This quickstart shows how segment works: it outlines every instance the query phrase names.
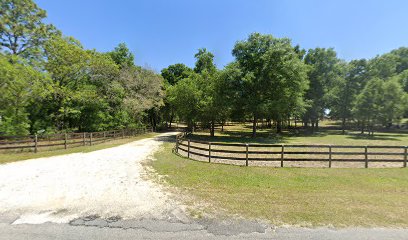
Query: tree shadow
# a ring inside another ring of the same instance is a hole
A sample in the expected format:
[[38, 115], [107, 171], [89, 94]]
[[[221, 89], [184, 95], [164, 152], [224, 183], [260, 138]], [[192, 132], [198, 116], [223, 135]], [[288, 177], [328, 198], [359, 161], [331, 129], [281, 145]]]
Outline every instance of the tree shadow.
[[349, 134], [351, 135], [347, 135], [347, 138], [358, 140], [371, 140], [390, 141], [403, 141], [397, 137], [403, 137], [407, 135], [399, 134], [384, 134], [371, 136], [364, 134]]
[[349, 139], [362, 140], [392, 141], [403, 141], [402, 139], [408, 135], [404, 132], [395, 133], [387, 132], [376, 132], [373, 137], [354, 131], [348, 131], [344, 135], [341, 129], [335, 128], [331, 126], [324, 127], [322, 126], [317, 130], [313, 131], [309, 128], [297, 128], [287, 129], [278, 135], [275, 128], [263, 128], [258, 130], [255, 138], [252, 137], [252, 126], [242, 126], [241, 129], [226, 129], [223, 131], [217, 129], [214, 137], [209, 136], [209, 132], [203, 131], [193, 134], [189, 137], [192, 139], [203, 141], [234, 143], [263, 143], [274, 144], [291, 142], [297, 138], [307, 137], [312, 139], [333, 135], [342, 135]]
[[170, 135], [166, 136], [158, 136], [154, 137], [154, 139], [160, 142], [171, 142], [169, 143], [175, 142], [176, 136], [174, 135]]

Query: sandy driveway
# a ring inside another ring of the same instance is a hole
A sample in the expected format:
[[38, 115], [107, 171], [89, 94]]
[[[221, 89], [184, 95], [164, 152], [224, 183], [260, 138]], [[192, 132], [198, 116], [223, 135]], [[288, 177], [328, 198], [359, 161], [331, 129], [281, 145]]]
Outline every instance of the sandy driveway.
[[[20, 216], [14, 223], [42, 223], [48, 221], [62, 223], [77, 218], [92, 215], [96, 215], [106, 218], [140, 218], [145, 217], [164, 218], [166, 213], [175, 207], [169, 197], [158, 185], [147, 179], [147, 171], [142, 165], [162, 143], [156, 139], [145, 139], [116, 147], [87, 153], [78, 153], [53, 157], [36, 159], [0, 165], [0, 214], [11, 214]], [[167, 133], [160, 136], [167, 136], [175, 133]]]

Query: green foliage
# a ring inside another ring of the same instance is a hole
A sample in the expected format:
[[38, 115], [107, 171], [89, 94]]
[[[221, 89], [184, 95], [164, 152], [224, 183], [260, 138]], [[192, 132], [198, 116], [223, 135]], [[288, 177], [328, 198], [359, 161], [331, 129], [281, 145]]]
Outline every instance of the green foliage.
[[39, 59], [43, 44], [51, 35], [60, 34], [53, 25], [43, 23], [43, 20], [46, 16], [46, 12], [38, 7], [32, 0], [0, 0], [0, 46], [2, 46], [4, 52], [15, 55], [18, 55], [27, 59]]
[[367, 125], [369, 131], [372, 131], [373, 126], [379, 121], [381, 112], [382, 104], [383, 81], [377, 78], [374, 78], [368, 82], [360, 94], [357, 96], [356, 103], [354, 110], [354, 113], [357, 119], [361, 121], [362, 126]]
[[199, 49], [198, 53], [195, 54], [196, 62], [194, 70], [195, 72], [200, 74], [201, 73], [204, 71], [206, 71], [210, 73], [210, 74], [215, 72], [216, 71], [216, 67], [213, 61], [214, 55], [205, 48], [200, 48], [202, 49]]
[[170, 65], [166, 68], [162, 69], [161, 73], [162, 77], [166, 80], [168, 84], [173, 85], [174, 85], [179, 81], [188, 77], [192, 73], [192, 69], [185, 65], [181, 63], [177, 63], [177, 64]]
[[342, 128], [344, 133], [346, 125], [346, 121], [352, 119], [353, 116], [352, 109], [354, 107], [357, 95], [359, 94], [364, 87], [368, 78], [367, 66], [367, 62], [364, 58], [360, 60], [354, 60], [346, 65], [341, 65], [343, 74], [343, 76], [339, 77], [335, 82], [331, 93], [330, 111], [331, 109], [330, 116], [333, 117], [338, 118], [342, 120]]
[[130, 66], [134, 66], [134, 55], [128, 48], [125, 43], [121, 43], [112, 51], [107, 53], [118, 66], [123, 67]]
[[385, 82], [383, 86], [384, 92], [383, 91], [382, 113], [380, 116], [382, 117], [381, 122], [384, 125], [390, 127], [393, 122], [399, 122], [402, 118], [404, 113], [408, 108], [408, 101], [407, 95], [403, 90], [401, 84], [396, 80], [390, 80]]
[[397, 80], [390, 80], [385, 82], [378, 78], [374, 78], [370, 80], [362, 91], [357, 97], [356, 103], [354, 109], [355, 116], [361, 122], [362, 132], [366, 126], [367, 130], [373, 134], [375, 125], [379, 123], [389, 127], [394, 122], [398, 122], [402, 117], [407, 108], [408, 103], [407, 100], [407, 95], [403, 90], [400, 84]]
[[[237, 65], [241, 70], [241, 77], [235, 79], [235, 86], [239, 92], [240, 99], [239, 104], [245, 112], [252, 115], [253, 119], [253, 137], [256, 133], [256, 122], [258, 118], [265, 116], [274, 119], [280, 124], [283, 119], [297, 112], [302, 111], [304, 106], [303, 95], [308, 86], [306, 75], [307, 68], [300, 59], [299, 54], [291, 44], [290, 40], [285, 38], [281, 39], [272, 37], [271, 35], [263, 35], [255, 33], [250, 35], [246, 41], [237, 42], [232, 52], [236, 59]], [[278, 132], [282, 131], [278, 125]]]
[[342, 119], [344, 130], [347, 122], [357, 120], [364, 130], [366, 126], [372, 131], [376, 125], [390, 126], [400, 121], [404, 113], [408, 114], [407, 103], [408, 81], [408, 48], [403, 47], [369, 60], [362, 59], [347, 63], [338, 59], [333, 49], [317, 48], [307, 52], [298, 45], [294, 47], [290, 40], [257, 33], [250, 34], [246, 40], [237, 42], [232, 51], [235, 60], [219, 71], [214, 63], [214, 54], [202, 47], [195, 55], [196, 61], [194, 70], [181, 63], [171, 65], [161, 71], [161, 76], [150, 70], [134, 65], [134, 55], [123, 42], [113, 50], [105, 53], [85, 49], [78, 40], [71, 37], [64, 37], [52, 25], [43, 23], [47, 13], [38, 7], [32, 0], [0, 0], [0, 105], [0, 131], [4, 134], [25, 134], [40, 131], [54, 132], [63, 131], [94, 131], [150, 124], [154, 127], [173, 122], [175, 118], [185, 121], [191, 129], [199, 124], [204, 128], [209, 128], [213, 136], [215, 123], [224, 123], [228, 120], [246, 121], [250, 117], [253, 122], [253, 135], [255, 137], [258, 119], [276, 123], [277, 132], [281, 131], [284, 122], [297, 117], [315, 126], [329, 109], [331, 118]]
[[179, 117], [187, 123], [189, 128], [192, 129], [196, 120], [198, 120], [199, 106], [201, 92], [197, 83], [197, 78], [200, 77], [196, 74], [192, 74], [189, 78], [184, 79], [180, 81], [174, 86], [170, 87], [168, 90], [168, 101], [177, 109], [177, 113]]
[[125, 91], [124, 102], [124, 106], [128, 113], [130, 114], [131, 118], [139, 122], [142, 120], [143, 112], [150, 109], [157, 109], [163, 106], [163, 99], [164, 95], [163, 86], [163, 78], [159, 75], [149, 70], [142, 69], [137, 67], [127, 67], [121, 71], [120, 76], [120, 81], [123, 86]]
[[312, 126], [318, 126], [318, 121], [324, 116], [326, 108], [329, 108], [332, 95], [330, 91], [333, 87], [335, 82], [339, 80], [343, 74], [341, 65], [336, 53], [332, 48], [327, 49], [323, 48], [318, 48], [314, 49], [310, 49], [307, 53], [304, 60], [306, 64], [310, 66], [308, 76], [310, 83], [310, 87], [306, 94], [306, 99], [309, 100], [310, 104], [304, 117], [304, 123], [312, 122]]
[[46, 79], [41, 73], [26, 65], [22, 60], [17, 57], [7, 57], [1, 54], [0, 55], [0, 106], [0, 132], [9, 135], [26, 135], [29, 131], [30, 123], [28, 117], [28, 113], [26, 108], [29, 104], [34, 103], [36, 99], [40, 98], [45, 90], [42, 85], [46, 84]]

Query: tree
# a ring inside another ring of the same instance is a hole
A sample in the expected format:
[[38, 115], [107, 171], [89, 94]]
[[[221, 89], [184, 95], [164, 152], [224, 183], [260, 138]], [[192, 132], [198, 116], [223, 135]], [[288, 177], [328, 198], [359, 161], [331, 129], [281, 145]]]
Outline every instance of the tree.
[[364, 58], [360, 60], [354, 60], [347, 64], [348, 65], [343, 66], [344, 76], [337, 78], [333, 85], [334, 85], [331, 96], [332, 100], [330, 104], [331, 116], [341, 120], [342, 124], [342, 133], [345, 133], [346, 126], [346, 122], [353, 117], [352, 110], [355, 104], [356, 99], [357, 95], [361, 92], [365, 85], [368, 78], [367, 62]]
[[[92, 51], [85, 50], [78, 41], [72, 38], [64, 38], [56, 37], [49, 41], [45, 44], [47, 61], [45, 67], [53, 82], [52, 95], [41, 104], [45, 109], [35, 111], [50, 117], [48, 123], [40, 124], [37, 126], [53, 124], [59, 130], [74, 129], [78, 129], [82, 131], [89, 131], [102, 130], [111, 127], [123, 127], [124, 122], [117, 122], [115, 116], [121, 108], [123, 100], [124, 91], [120, 86], [118, 81], [119, 75], [119, 70], [117, 65], [108, 56]], [[39, 120], [45, 120], [40, 117]]]
[[166, 68], [162, 69], [161, 74], [164, 79], [171, 85], [174, 85], [179, 81], [186, 78], [191, 74], [193, 70], [184, 64], [181, 63], [177, 63], [177, 64], [170, 65]]
[[392, 79], [385, 82], [383, 86], [383, 91], [382, 114], [379, 116], [382, 116], [382, 124], [387, 127], [391, 126], [393, 122], [401, 120], [405, 111], [407, 110], [408, 103], [407, 100], [407, 94], [403, 90], [401, 85], [397, 79]]
[[398, 63], [398, 58], [396, 55], [388, 53], [374, 58], [369, 61], [369, 72], [371, 77], [374, 78], [376, 77], [384, 80], [395, 75]]
[[43, 20], [46, 16], [46, 12], [38, 7], [32, 0], [0, 0], [0, 46], [4, 47], [4, 52], [11, 54], [20, 56], [28, 59], [37, 58], [45, 41], [52, 35], [59, 34], [59, 33], [53, 25], [43, 23]]
[[180, 81], [175, 85], [169, 88], [168, 97], [170, 103], [174, 106], [179, 117], [186, 122], [189, 130], [193, 131], [195, 124], [198, 119], [199, 112], [200, 106], [199, 107], [201, 92], [197, 83], [198, 74], [192, 74], [187, 78]]
[[166, 123], [169, 123], [170, 128], [174, 118], [175, 112], [174, 106], [172, 105], [167, 96], [169, 95], [169, 89], [176, 84], [181, 80], [189, 77], [193, 72], [193, 70], [184, 64], [180, 63], [170, 65], [166, 68], [162, 69], [161, 74], [165, 81], [165, 86], [166, 96], [164, 100], [164, 106], [161, 110], [163, 115], [166, 120]]
[[46, 78], [41, 73], [26, 65], [22, 60], [17, 57], [12, 57], [14, 63], [10, 63], [10, 58], [0, 54], [0, 106], [0, 131], [2, 134], [15, 135], [25, 135], [29, 133], [30, 127], [30, 122], [28, 117], [27, 106], [32, 102], [41, 97], [46, 88], [43, 87], [46, 83]]
[[[240, 93], [238, 94], [241, 98], [240, 103], [244, 111], [251, 114], [253, 119], [253, 126], [252, 137], [256, 136], [257, 121], [262, 115], [266, 115], [270, 111], [274, 113], [272, 115], [280, 125], [284, 115], [290, 114], [291, 110], [294, 105], [298, 105], [302, 102], [304, 92], [307, 88], [306, 69], [299, 56], [291, 44], [290, 40], [285, 38], [281, 39], [268, 35], [262, 35], [258, 33], [253, 33], [244, 41], [237, 42], [233, 50], [233, 54], [235, 57], [242, 74], [235, 85]], [[281, 132], [280, 126], [276, 131]]]
[[362, 91], [357, 97], [355, 106], [353, 110], [354, 116], [360, 121], [361, 125], [361, 133], [364, 133], [366, 126], [369, 134], [374, 134], [374, 127], [383, 117], [382, 113], [383, 103], [382, 105], [383, 97], [383, 81], [378, 78], [373, 78], [368, 82]]
[[315, 49], [310, 49], [306, 55], [304, 60], [306, 64], [310, 66], [310, 69], [308, 73], [308, 77], [310, 82], [310, 86], [305, 96], [307, 100], [311, 103], [304, 116], [304, 121], [306, 126], [310, 121], [312, 124], [312, 129], [318, 128], [319, 119], [320, 119], [325, 115], [325, 110], [329, 108], [330, 98], [331, 100], [330, 90], [333, 86], [333, 82], [340, 78], [342, 74], [336, 52], [331, 48], [327, 49], [323, 48], [317, 48]]
[[201, 73], [205, 70], [210, 73], [212, 73], [216, 71], [216, 67], [213, 61], [214, 57], [214, 55], [205, 48], [202, 48], [197, 51], [199, 52], [195, 54], [196, 61], [194, 71], [197, 73]]
[[146, 111], [150, 110], [150, 122], [155, 131], [157, 123], [156, 115], [159, 108], [163, 106], [163, 99], [164, 95], [163, 86], [163, 78], [159, 75], [150, 70], [143, 69], [138, 67], [131, 67], [131, 66], [122, 70], [120, 74], [120, 79], [125, 91], [125, 97], [124, 102], [125, 106], [133, 120], [134, 120], [141, 125], [142, 120], [145, 115]]
[[130, 66], [134, 66], [134, 54], [130, 51], [125, 43], [120, 43], [114, 50], [107, 53], [118, 66], [123, 67]]

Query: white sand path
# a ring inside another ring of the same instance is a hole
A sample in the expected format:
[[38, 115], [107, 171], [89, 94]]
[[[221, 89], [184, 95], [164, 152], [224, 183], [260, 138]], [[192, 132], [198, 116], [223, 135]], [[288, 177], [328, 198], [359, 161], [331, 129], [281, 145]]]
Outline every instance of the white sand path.
[[[0, 165], [0, 214], [11, 214], [20, 216], [14, 223], [42, 223], [48, 221], [62, 223], [77, 218], [92, 215], [96, 215], [106, 218], [119, 216], [123, 218], [143, 218], [147, 217], [164, 218], [166, 213], [175, 208], [175, 204], [160, 186], [148, 179], [146, 175], [149, 174], [142, 164], [159, 148], [161, 141], [151, 138], [132, 142], [121, 146], [85, 153], [78, 153], [30, 160]], [[159, 136], [167, 136], [175, 133], [167, 133]]]

